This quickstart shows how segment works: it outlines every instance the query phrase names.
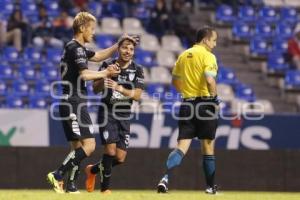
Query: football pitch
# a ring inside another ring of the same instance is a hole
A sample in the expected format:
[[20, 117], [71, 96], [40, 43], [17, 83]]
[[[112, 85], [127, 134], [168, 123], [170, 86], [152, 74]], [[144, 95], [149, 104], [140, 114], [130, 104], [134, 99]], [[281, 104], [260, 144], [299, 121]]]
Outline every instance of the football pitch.
[[113, 193], [110, 195], [104, 195], [97, 191], [92, 193], [88, 193], [84, 191], [81, 191], [81, 194], [57, 194], [53, 191], [49, 190], [0, 190], [0, 200], [8, 199], [11, 200], [84, 200], [104, 199], [111, 200], [207, 200], [211, 199], [216, 200], [300, 200], [300, 192], [296, 193], [278, 192], [251, 192], [223, 191], [217, 195], [208, 195], [201, 191], [188, 191], [176, 190], [172, 191], [167, 194], [158, 194], [153, 190], [113, 190]]

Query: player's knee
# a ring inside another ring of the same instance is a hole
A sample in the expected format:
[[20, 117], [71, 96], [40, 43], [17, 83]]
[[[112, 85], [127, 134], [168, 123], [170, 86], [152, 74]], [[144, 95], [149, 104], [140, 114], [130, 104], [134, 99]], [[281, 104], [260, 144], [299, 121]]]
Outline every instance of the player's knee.
[[119, 164], [123, 164], [125, 162], [126, 158], [126, 156], [118, 157], [117, 155], [116, 159], [118, 163]]
[[95, 140], [93, 143], [92, 141], [88, 143], [83, 146], [83, 147], [85, 150], [87, 156], [90, 156], [95, 150], [96, 144]]

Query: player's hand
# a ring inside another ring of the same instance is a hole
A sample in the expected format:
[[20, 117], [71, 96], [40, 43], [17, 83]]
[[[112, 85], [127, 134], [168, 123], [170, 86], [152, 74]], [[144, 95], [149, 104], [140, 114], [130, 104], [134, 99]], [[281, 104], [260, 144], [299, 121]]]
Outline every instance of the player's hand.
[[126, 39], [133, 41], [134, 45], [135, 45], [139, 44], [140, 40], [140, 36], [136, 35], [129, 35], [126, 33], [122, 35], [118, 40], [118, 44]]
[[112, 90], [117, 90], [119, 86], [118, 83], [113, 80], [109, 78], [106, 78], [104, 81], [104, 86], [107, 88], [114, 89]]
[[110, 77], [114, 77], [118, 75], [119, 73], [120, 75], [121, 70], [119, 66], [119, 64], [112, 64], [110, 65], [106, 68], [107, 72], [107, 76]]

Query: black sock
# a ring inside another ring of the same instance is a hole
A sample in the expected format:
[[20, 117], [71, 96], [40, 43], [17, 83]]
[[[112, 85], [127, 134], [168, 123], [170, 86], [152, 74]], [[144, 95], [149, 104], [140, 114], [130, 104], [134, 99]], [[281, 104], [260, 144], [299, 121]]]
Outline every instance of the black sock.
[[116, 159], [114, 159], [112, 163], [112, 167], [114, 167], [123, 163], [124, 162], [121, 162]]
[[[96, 174], [100, 172], [100, 163], [101, 161], [93, 165], [92, 169], [91, 167], [91, 172], [92, 174]], [[112, 167], [114, 167], [123, 163], [124, 162], [120, 162], [116, 159], [113, 159], [112, 163]]]
[[68, 178], [68, 182], [76, 182], [77, 178], [78, 179], [80, 172], [80, 162], [79, 165], [75, 166], [69, 171]]
[[[61, 180], [65, 173], [70, 170], [74, 167], [80, 164], [81, 161], [87, 156], [83, 149], [81, 147], [79, 148], [74, 150], [70, 152], [62, 164], [56, 172], [55, 174], [57, 179], [60, 180]], [[59, 177], [60, 176], [62, 177]]]
[[203, 158], [203, 168], [206, 180], [206, 182], [207, 186], [212, 187], [213, 187], [215, 183], [214, 184], [215, 174], [215, 156], [213, 155], [204, 155]]
[[105, 190], [109, 189], [110, 184], [110, 180], [112, 168], [112, 163], [115, 157], [116, 156], [112, 156], [105, 154], [104, 153], [102, 160], [102, 165], [104, 169], [102, 172], [101, 178], [102, 177], [101, 187], [101, 191], [105, 191]]

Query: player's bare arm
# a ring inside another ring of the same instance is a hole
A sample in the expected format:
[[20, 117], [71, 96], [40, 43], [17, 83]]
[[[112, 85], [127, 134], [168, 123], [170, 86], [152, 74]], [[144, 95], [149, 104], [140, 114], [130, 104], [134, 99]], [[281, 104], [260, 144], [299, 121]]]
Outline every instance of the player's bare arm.
[[120, 69], [117, 65], [113, 64], [114, 65], [107, 66], [109, 67], [104, 70], [100, 71], [96, 71], [85, 69], [80, 71], [80, 76], [84, 81], [95, 80], [108, 77], [112, 77], [118, 75], [120, 73]]
[[210, 96], [214, 96], [213, 97], [217, 95], [216, 84], [215, 78], [211, 76], [206, 76], [206, 80], [208, 88], [210, 95]]
[[139, 101], [141, 97], [143, 90], [139, 88], [131, 89], [127, 89], [120, 85], [116, 82], [111, 79], [105, 79], [104, 82], [104, 86], [108, 88], [110, 88], [118, 92], [119, 92], [125, 96], [129, 97], [134, 100], [137, 101]]
[[182, 82], [178, 76], [173, 75], [172, 78], [172, 84], [176, 89], [178, 92], [181, 92], [181, 88], [183, 83]]

